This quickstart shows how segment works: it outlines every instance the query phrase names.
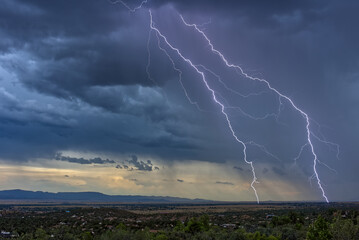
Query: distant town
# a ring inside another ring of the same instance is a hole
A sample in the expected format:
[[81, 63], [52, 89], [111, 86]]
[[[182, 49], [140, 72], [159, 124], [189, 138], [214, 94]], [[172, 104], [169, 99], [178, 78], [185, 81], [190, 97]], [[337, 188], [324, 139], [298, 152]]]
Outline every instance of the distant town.
[[[271, 240], [280, 239], [344, 239], [336, 237], [345, 234], [351, 239], [358, 239], [359, 203], [265, 203], [261, 204], [249, 203], [115, 203], [93, 203], [37, 201], [18, 201], [14, 202], [2, 200], [0, 206], [0, 221], [1, 239], [245, 239], [267, 239]], [[325, 234], [326, 238], [317, 238], [321, 234]]]

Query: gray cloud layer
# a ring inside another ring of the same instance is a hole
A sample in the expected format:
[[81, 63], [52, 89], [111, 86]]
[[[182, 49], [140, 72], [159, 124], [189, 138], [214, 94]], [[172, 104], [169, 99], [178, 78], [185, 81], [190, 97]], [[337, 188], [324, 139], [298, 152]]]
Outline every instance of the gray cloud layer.
[[[242, 160], [241, 147], [234, 142], [222, 117], [194, 73], [175, 57], [176, 63], [184, 72], [183, 78], [190, 95], [207, 112], [200, 112], [186, 100], [168, 59], [157, 48], [154, 35], [150, 43], [151, 57], [150, 72], [156, 83], [149, 80], [146, 73], [147, 58], [148, 16], [146, 10], [131, 14], [119, 4], [114, 5], [106, 1], [48, 1], [44, 0], [24, 1], [4, 0], [0, 12], [0, 158], [13, 162], [39, 158], [52, 158], [57, 152], [65, 150], [132, 154], [145, 154], [167, 160], [191, 159], [220, 162]], [[264, 76], [282, 91], [290, 96], [317, 121], [324, 125], [320, 128], [314, 124], [314, 132], [319, 135], [323, 132], [328, 139], [338, 142], [341, 147], [340, 162], [336, 161], [333, 149], [315, 140], [320, 158], [335, 168], [339, 174], [336, 178], [322, 165], [319, 169], [333, 197], [347, 196], [351, 199], [359, 197], [355, 193], [341, 192], [347, 182], [358, 184], [359, 180], [357, 176], [359, 150], [352, 146], [359, 141], [358, 109], [359, 71], [359, 33], [356, 28], [359, 7], [357, 1], [264, 1], [176, 1], [154, 0], [147, 5], [153, 8], [155, 21], [174, 43], [197, 62], [204, 62], [210, 66], [221, 66], [216, 58], [208, 54], [208, 48], [203, 49], [203, 39], [181, 26], [176, 11], [182, 13], [189, 22], [203, 23], [211, 19], [211, 24], [205, 25], [206, 31], [216, 44], [229, 58], [247, 69], [256, 76]], [[267, 163], [275, 166], [258, 166], [264, 176], [279, 177], [296, 182], [295, 176], [286, 173], [304, 142], [302, 121], [284, 103], [280, 120], [287, 124], [279, 127], [273, 119], [264, 123], [247, 119], [237, 111], [229, 110], [234, 122], [234, 126], [245, 140], [254, 140], [266, 146], [278, 159], [263, 153], [258, 147], [249, 146], [249, 157], [259, 164]], [[231, 104], [239, 106], [252, 114], [266, 114], [277, 110], [272, 103], [279, 100], [267, 93], [257, 99], [242, 99], [215, 85]], [[222, 67], [216, 68], [234, 89], [246, 91], [260, 86], [247, 86], [231, 81], [238, 76]], [[146, 171], [155, 169], [151, 162], [139, 161], [136, 156], [120, 166]], [[298, 164], [306, 176], [312, 175], [311, 157], [306, 149]], [[92, 163], [92, 159], [72, 159], [61, 156], [59, 160], [79, 162], [83, 164]], [[248, 166], [244, 164], [235, 168], [244, 173]], [[99, 157], [98, 162], [107, 161]], [[211, 83], [216, 84], [213, 77]]]

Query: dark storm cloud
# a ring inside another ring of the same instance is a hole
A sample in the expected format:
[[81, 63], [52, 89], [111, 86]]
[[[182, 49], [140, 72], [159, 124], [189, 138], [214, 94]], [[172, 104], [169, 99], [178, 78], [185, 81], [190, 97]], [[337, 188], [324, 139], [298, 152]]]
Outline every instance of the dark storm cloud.
[[[242, 159], [241, 148], [234, 142], [222, 117], [217, 114], [218, 109], [197, 80], [198, 76], [189, 71], [188, 66], [175, 59], [176, 65], [184, 71], [184, 83], [190, 94], [206, 110], [199, 113], [185, 98], [182, 89], [170, 80], [178, 79], [166, 56], [157, 48], [154, 35], [150, 43], [151, 57], [150, 72], [156, 83], [149, 80], [146, 71], [147, 60], [148, 14], [145, 10], [130, 14], [121, 4], [110, 4], [107, 0], [57, 1], [36, 0], [32, 1], [4, 0], [0, 12], [0, 158], [21, 161], [36, 158], [52, 158], [57, 151], [65, 150], [154, 155], [164, 160], [187, 159], [221, 162]], [[316, 141], [319, 159], [328, 161], [345, 178], [340, 181], [358, 182], [355, 171], [359, 166], [359, 162], [354, 160], [359, 153], [357, 149], [349, 146], [359, 141], [358, 110], [359, 72], [359, 34], [357, 27], [359, 7], [357, 1], [271, 1], [262, 0], [258, 1], [243, 0], [239, 1], [189, 1], [149, 0], [147, 7], [153, 8], [155, 21], [174, 43], [179, 46], [191, 57], [199, 52], [204, 40], [180, 26], [176, 10], [192, 23], [203, 23], [211, 19], [211, 23], [204, 27], [216, 46], [231, 60], [247, 69], [253, 69], [256, 76], [264, 76], [276, 87], [289, 96], [314, 119], [323, 124], [323, 129], [314, 125], [313, 130], [317, 135], [322, 130], [327, 137], [341, 145], [341, 157], [346, 164], [340, 164], [333, 161], [333, 154], [323, 153], [329, 149]], [[258, 121], [246, 120], [244, 116], [229, 110], [236, 129], [246, 141], [256, 140], [278, 158], [259, 152], [260, 148], [250, 147], [248, 153], [249, 159], [256, 159], [254, 165], [275, 164], [262, 170], [265, 175], [271, 169], [276, 175], [285, 176], [288, 167], [284, 163], [291, 162], [304, 142], [303, 122], [289, 110], [289, 106], [284, 103], [280, 120], [293, 125], [278, 127], [270, 124], [257, 126]], [[268, 100], [256, 105], [250, 100], [234, 98], [229, 94], [223, 94], [233, 105], [248, 104], [246, 110], [254, 114], [267, 107]], [[138, 160], [137, 155], [118, 168], [147, 171], [159, 169], [150, 162]], [[306, 174], [312, 175], [312, 156], [307, 151], [298, 163]], [[329, 176], [326, 168], [320, 165], [319, 169], [327, 186], [338, 180]], [[203, 60], [211, 66], [223, 66], [205, 54], [198, 54], [196, 61]], [[162, 89], [167, 89], [169, 98], [164, 97]], [[90, 159], [79, 159], [72, 161], [86, 162]], [[138, 2], [128, 1], [129, 5], [135, 6]], [[333, 195], [339, 195], [337, 189], [332, 189]], [[234, 167], [239, 172], [243, 172], [243, 167]], [[242, 90], [241, 84], [232, 86]], [[229, 79], [236, 78], [228, 73]]]
[[[289, 1], [285, 0], [269, 1], [263, 0], [256, 1], [246, 0], [241, 0], [209, 1], [205, 0], [195, 1], [158, 0], [156, 1], [152, 1], [152, 5], [158, 7], [168, 4], [171, 4], [182, 13], [187, 14], [191, 18], [196, 18], [196, 15], [205, 15], [210, 16], [206, 19], [212, 19], [212, 16], [220, 17], [215, 21], [222, 21], [229, 25], [232, 23], [237, 26], [239, 21], [245, 21], [246, 25], [251, 25], [258, 29], [263, 29], [272, 31], [286, 29], [281, 26], [283, 24], [290, 26], [288, 30], [295, 32], [300, 31], [311, 22], [315, 22], [320, 21], [321, 18], [320, 13], [329, 6], [332, 1], [314, 1], [306, 0], [302, 1], [290, 0]], [[215, 24], [213, 20], [210, 24]]]
[[125, 169], [129, 171], [137, 170], [138, 171], [149, 171], [158, 170], [160, 169], [156, 166], [154, 166], [151, 160], [144, 161], [137, 159], [139, 158], [135, 155], [132, 155], [130, 159], [128, 160], [123, 161], [122, 165], [120, 164], [117, 165], [116, 168], [121, 169]]
[[[315, 141], [320, 158], [344, 174], [345, 181], [358, 183], [358, 178], [354, 177], [359, 166], [357, 161], [353, 161], [359, 153], [351, 147], [353, 142], [359, 142], [358, 123], [359, 113], [356, 106], [359, 102], [358, 95], [354, 96], [353, 91], [359, 91], [358, 57], [359, 49], [359, 33], [356, 29], [358, 20], [357, 12], [359, 8], [357, 1], [349, 1], [344, 4], [336, 1], [217, 1], [207, 1], [204, 5], [202, 1], [174, 1], [176, 6], [190, 22], [199, 23], [206, 22], [210, 15], [212, 20], [210, 25], [206, 27], [206, 31], [213, 41], [225, 54], [228, 58], [237, 61], [247, 69], [260, 68], [261, 75], [270, 81], [273, 85], [291, 97], [312, 117], [322, 124], [328, 126], [321, 128], [330, 139], [340, 144], [342, 154], [340, 159], [348, 164], [342, 165], [335, 161], [335, 151], [327, 154], [322, 151], [329, 147]], [[273, 151], [271, 144], [276, 141], [273, 136], [283, 135], [290, 141], [294, 141], [298, 133], [286, 133], [269, 127], [273, 131], [249, 128], [253, 132], [261, 132], [261, 139], [268, 137], [268, 149]], [[333, 196], [338, 195], [341, 190], [337, 186], [338, 178], [333, 176], [327, 168], [322, 165], [318, 167], [324, 182], [334, 184], [326, 187]], [[306, 152], [299, 163], [309, 177], [313, 173], [312, 164], [312, 155]], [[293, 153], [298, 150], [282, 147], [279, 151], [278, 158], [282, 161], [291, 161], [297, 155]], [[279, 163], [279, 167], [271, 168], [276, 175], [288, 177], [289, 168]], [[261, 156], [257, 162], [269, 162], [269, 157]], [[223, 38], [230, 39], [235, 46], [227, 46]], [[312, 122], [314, 131], [318, 134], [319, 129]], [[245, 126], [251, 126], [252, 122], [246, 122]], [[215, 25], [215, 30], [211, 31], [211, 26]], [[252, 160], [254, 153], [249, 153]], [[204, 12], [207, 17], [200, 16]], [[232, 51], [235, 47], [239, 51]], [[289, 152], [294, 152], [288, 156]]]
[[[103, 92], [95, 87], [123, 85], [137, 85], [149, 86], [154, 84], [149, 81], [145, 70], [147, 61], [146, 41], [141, 41], [147, 36], [148, 28], [135, 18], [130, 18], [127, 12], [104, 1], [92, 1], [62, 2], [58, 1], [50, 3], [45, 1], [5, 1], [1, 13], [1, 24], [3, 28], [2, 32], [9, 41], [2, 41], [3, 50], [11, 51], [15, 48], [21, 49], [29, 56], [21, 56], [24, 58], [28, 57], [36, 62], [36, 68], [31, 70], [15, 65], [12, 70], [17, 72], [22, 82], [28, 87], [44, 93], [67, 99], [78, 98], [91, 104], [111, 110], [117, 110], [123, 101], [123, 93], [107, 91]], [[111, 105], [110, 101], [117, 102], [117, 106]], [[20, 12], [16, 9], [27, 9]]]
[[327, 1], [315, 1], [315, 2], [308, 0], [301, 1], [291, 0], [283, 0], [271, 1], [261, 0], [257, 1], [245, 0], [226, 0], [222, 1], [210, 0], [205, 0], [193, 1], [187, 0], [183, 1], [167, 0], [156, 0], [152, 2], [154, 6], [158, 6], [169, 3], [173, 4], [178, 8], [182, 10], [193, 11], [193, 10], [198, 11], [206, 12], [211, 11], [216, 11], [222, 13], [228, 13], [235, 14], [232, 12], [239, 12], [247, 17], [255, 17], [263, 19], [273, 15], [273, 13], [286, 13], [290, 12], [294, 10], [305, 10], [309, 9], [318, 8], [325, 6]]
[[[21, 81], [27, 86], [43, 93], [49, 94], [68, 99], [76, 97], [93, 105], [102, 107], [112, 111], [122, 111], [121, 106], [125, 100], [126, 93], [119, 92], [109, 89], [101, 89], [101, 86], [136, 85], [150, 86], [154, 84], [147, 79], [145, 69], [147, 62], [146, 41], [142, 40], [147, 37], [148, 26], [143, 26], [141, 20], [145, 17], [141, 15], [134, 17], [129, 17], [125, 9], [104, 1], [49, 2], [39, 0], [30, 2], [21, 1], [5, 1], [5, 6], [2, 10], [2, 24], [4, 28], [4, 32], [10, 42], [4, 42], [4, 49], [9, 49], [13, 47], [21, 47], [29, 53], [36, 62], [38, 68], [30, 71], [17, 67], [13, 68], [21, 77]], [[215, 1], [206, 2], [198, 1], [194, 2], [180, 1], [173, 1], [174, 6], [185, 7], [189, 10], [199, 11], [201, 5], [213, 10], [219, 7], [225, 10], [236, 9], [245, 12], [247, 16], [256, 16], [246, 10], [257, 11], [260, 16], [270, 18], [277, 12], [290, 12], [297, 9], [307, 9], [319, 4], [309, 4], [309, 1], [304, 1], [299, 4], [294, 1], [281, 1], [274, 4], [264, 1], [255, 4], [251, 1], [224, 1], [219, 4]], [[155, 1], [154, 4], [165, 4], [169, 1]], [[171, 76], [163, 75], [157, 79], [162, 80]]]
[[55, 156], [55, 160], [64, 161], [72, 163], [85, 164], [114, 164], [116, 163], [114, 160], [104, 159], [98, 157], [90, 159], [79, 158], [64, 156], [60, 155], [62, 154], [58, 154]]
[[[5, 1], [0, 23], [4, 26], [1, 32], [6, 38], [1, 41], [2, 53], [1, 64], [9, 72], [15, 74], [19, 81], [17, 87], [25, 86], [30, 89], [58, 99], [65, 99], [68, 103], [53, 101], [53, 108], [49, 108], [45, 101], [39, 104], [39, 100], [25, 102], [17, 98], [17, 92], [9, 93], [7, 88], [0, 88], [0, 95], [2, 107], [0, 125], [2, 136], [11, 136], [11, 140], [2, 138], [5, 142], [0, 145], [4, 148], [1, 152], [3, 158], [21, 160], [31, 158], [52, 156], [56, 150], [69, 148], [88, 149], [92, 137], [99, 138], [97, 148], [115, 149], [119, 142], [125, 141], [123, 148], [135, 152], [144, 152], [136, 148], [132, 148], [127, 145], [139, 145], [143, 148], [195, 148], [194, 144], [184, 136], [175, 136], [176, 132], [174, 129], [181, 125], [172, 111], [181, 112], [182, 110], [173, 107], [163, 97], [158, 89], [145, 87], [154, 84], [147, 77], [145, 70], [147, 62], [146, 42], [139, 33], [143, 32], [147, 37], [146, 29], [135, 29], [142, 23], [136, 23], [134, 29], [123, 27], [131, 24], [127, 13], [104, 2], [93, 1], [77, 2], [75, 5], [57, 2], [49, 4], [45, 1], [35, 1], [31, 3], [19, 1]], [[143, 118], [143, 122], [129, 120], [127, 116], [112, 116], [113, 122], [100, 128], [103, 133], [111, 130], [115, 140], [101, 139], [98, 127], [93, 127], [93, 121], [104, 122], [109, 115], [104, 112], [98, 117], [87, 105], [100, 108], [107, 112], [131, 115]], [[126, 119], [142, 126], [126, 127], [134, 130], [125, 134], [118, 126], [118, 122]], [[158, 132], [150, 132], [141, 128], [148, 120], [158, 126], [152, 126]], [[66, 111], [60, 114], [59, 105], [81, 114], [82, 116], [74, 116], [74, 112]], [[76, 143], [76, 147], [67, 138], [71, 137]], [[6, 76], [0, 76], [0, 80], [7, 80]], [[140, 136], [136, 137], [136, 128], [139, 132]], [[18, 147], [23, 151], [12, 151]], [[141, 134], [144, 130], [149, 135]], [[89, 138], [84, 135], [93, 135]], [[156, 64], [151, 70], [156, 69]]]
[[22, 125], [26, 125], [32, 122], [36, 122], [40, 124], [55, 127], [62, 127], [64, 128], [72, 126], [75, 122], [75, 120], [63, 114], [59, 113], [56, 109], [44, 104], [40, 104], [35, 100], [31, 100], [24, 102], [19, 101], [17, 97], [8, 92], [3, 88], [0, 87], [0, 99], [2, 106], [5, 111], [2, 111], [0, 114], [3, 120], [6, 119], [10, 122], [16, 123]]
[[134, 166], [137, 170], [142, 171], [152, 171], [153, 169], [153, 165], [151, 161], [149, 160], [145, 161], [147, 162], [139, 161], [137, 156], [136, 155], [132, 155], [131, 158], [132, 159], [127, 161]]
[[[106, 1], [49, 2], [45, 1], [6, 1], [0, 11], [1, 38], [0, 42], [1, 54], [0, 63], [8, 74], [3, 76], [0, 68], [0, 79], [8, 81], [11, 72], [17, 80], [18, 87], [25, 87], [32, 92], [59, 99], [53, 102], [54, 108], [49, 110], [46, 104], [47, 99], [41, 99], [45, 108], [41, 109], [35, 100], [34, 106], [24, 106], [24, 100], [17, 98], [17, 89], [10, 93], [8, 89], [2, 88], [0, 92], [3, 108], [0, 124], [3, 135], [12, 135], [13, 144], [7, 140], [1, 153], [3, 158], [20, 160], [39, 157], [49, 157], [59, 150], [68, 148], [83, 149], [93, 148], [92, 137], [98, 138], [96, 149], [110, 151], [117, 149], [122, 153], [126, 148], [130, 152], [147, 152], [149, 148], [155, 149], [158, 154], [165, 158], [184, 158], [192, 155], [190, 152], [200, 148], [193, 137], [186, 133], [195, 132], [188, 127], [189, 123], [179, 118], [188, 117], [186, 110], [167, 100], [159, 88], [153, 88], [154, 83], [148, 79], [146, 72], [147, 56], [148, 16], [137, 15], [132, 17], [123, 7], [113, 5]], [[162, 54], [159, 58], [155, 51], [151, 56], [151, 74], [156, 76], [156, 84], [161, 85], [175, 76], [166, 57]], [[71, 113], [66, 110], [64, 114], [58, 113], [58, 105], [71, 109]], [[31, 138], [32, 147], [16, 140]], [[124, 129], [118, 122], [130, 121], [134, 123]], [[24, 150], [13, 152], [7, 145], [16, 145]], [[95, 121], [103, 123], [107, 122], [105, 126], [94, 126]], [[18, 126], [33, 124], [24, 131]], [[98, 112], [90, 107], [103, 109], [104, 113]], [[112, 140], [104, 136], [105, 132], [112, 136]], [[134, 116], [138, 119], [134, 122], [130, 116]], [[114, 147], [122, 142], [122, 148]], [[167, 149], [179, 149], [170, 153]], [[76, 146], [67, 139], [71, 137]], [[113, 120], [108, 123], [108, 116]], [[145, 129], [145, 125], [153, 130]], [[181, 150], [187, 150], [181, 155]], [[49, 141], [50, 135], [54, 138]]]
[[[243, 65], [245, 69], [260, 68], [261, 75], [267, 79], [276, 87], [289, 96], [312, 117], [325, 126], [319, 129], [313, 122], [313, 131], [317, 134], [321, 130], [332, 140], [340, 144], [341, 148], [341, 161], [346, 161], [344, 165], [335, 161], [335, 152], [331, 150], [329, 154], [323, 152], [328, 150], [328, 146], [315, 142], [320, 158], [344, 174], [345, 181], [359, 183], [356, 172], [359, 167], [358, 162], [353, 160], [359, 153], [351, 147], [353, 142], [359, 142], [358, 123], [359, 114], [357, 106], [359, 102], [358, 95], [354, 96], [353, 91], [359, 92], [358, 56], [359, 50], [359, 33], [356, 29], [358, 20], [358, 12], [359, 7], [357, 1], [349, 1], [344, 4], [336, 1], [223, 1], [219, 2], [209, 1], [201, 5], [201, 1], [190, 2], [183, 1], [174, 3], [184, 12], [186, 18], [191, 22], [205, 22], [206, 18], [195, 15], [204, 11], [206, 16], [212, 16], [211, 24], [206, 27], [206, 31], [213, 41], [225, 54], [229, 59], [233, 59]], [[254, 129], [250, 127], [252, 133], [261, 132], [261, 139], [268, 138], [268, 149], [273, 150], [271, 144], [277, 141], [273, 136], [283, 135], [291, 142], [299, 135], [298, 126], [294, 133], [286, 133], [275, 128], [263, 129]], [[339, 179], [331, 174], [325, 166], [317, 166], [324, 182], [334, 184], [325, 186], [334, 196], [343, 191], [338, 186]], [[313, 155], [306, 153], [299, 164], [309, 176], [313, 173], [312, 164]], [[277, 157], [282, 161], [292, 161], [296, 155], [294, 149], [287, 148], [282, 146]], [[289, 168], [281, 165], [271, 169], [277, 176], [288, 176]], [[233, 45], [227, 46], [222, 38], [231, 39]], [[262, 156], [256, 162], [266, 162], [270, 159]], [[253, 121], [242, 124], [249, 127]], [[215, 30], [211, 31], [211, 26], [215, 25]], [[252, 160], [254, 153], [249, 153]], [[354, 195], [347, 190], [346, 194]], [[237, 47], [237, 51], [232, 50]], [[272, 151], [277, 154], [277, 150]]]

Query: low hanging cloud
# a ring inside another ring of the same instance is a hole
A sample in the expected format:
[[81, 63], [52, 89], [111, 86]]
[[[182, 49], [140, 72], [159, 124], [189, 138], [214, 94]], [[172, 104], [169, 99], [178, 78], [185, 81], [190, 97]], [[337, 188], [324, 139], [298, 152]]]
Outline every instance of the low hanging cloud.
[[228, 182], [224, 181], [226, 182], [218, 181], [217, 180], [216, 184], [229, 185], [235, 185], [231, 182]]
[[107, 159], [103, 159], [99, 157], [93, 158], [91, 159], [79, 158], [64, 156], [60, 155], [62, 154], [58, 154], [55, 156], [55, 160], [63, 161], [72, 163], [83, 164], [113, 164], [117, 163], [113, 160]]
[[242, 171], [245, 170], [241, 167], [235, 166], [232, 168], [235, 169]]
[[150, 160], [145, 161], [147, 162], [139, 161], [137, 156], [136, 155], [132, 155], [131, 158], [131, 160], [127, 161], [131, 164], [136, 168], [138, 169], [136, 170], [145, 171], [152, 171], [153, 164], [152, 163]]
[[153, 165], [152, 161], [150, 160], [145, 161], [139, 160], [137, 156], [136, 155], [132, 155], [130, 159], [122, 161], [122, 165], [114, 160], [108, 159], [104, 159], [100, 157], [91, 158], [91, 159], [71, 157], [69, 156], [62, 156], [62, 154], [61, 153], [57, 153], [54, 159], [59, 161], [63, 161], [72, 163], [83, 164], [117, 164], [116, 167], [118, 169], [124, 169], [128, 171], [135, 171], [133, 170], [142, 171], [150, 171], [159, 170], [159, 167]]
[[153, 165], [152, 161], [150, 160], [145, 161], [139, 160], [137, 156], [136, 155], [132, 155], [130, 159], [122, 162], [122, 165], [120, 164], [117, 165], [116, 168], [121, 169], [125, 169], [129, 171], [137, 170], [138, 171], [148, 171], [159, 170], [159, 167]]

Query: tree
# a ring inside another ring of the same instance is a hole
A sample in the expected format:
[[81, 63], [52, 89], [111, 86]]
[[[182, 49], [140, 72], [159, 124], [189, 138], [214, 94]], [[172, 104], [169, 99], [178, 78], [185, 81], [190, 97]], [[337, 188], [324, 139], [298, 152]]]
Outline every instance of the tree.
[[185, 226], [185, 231], [193, 234], [199, 232], [208, 231], [210, 227], [209, 224], [209, 219], [208, 215], [203, 215], [205, 216], [201, 216], [199, 219], [195, 218], [190, 219], [189, 223], [188, 221], [186, 228]]
[[196, 219], [197, 218], [193, 218], [187, 223], [187, 227], [186, 225], [185, 231], [193, 234], [199, 232], [201, 232], [203, 228], [201, 222]]
[[261, 234], [261, 233], [257, 231], [258, 232], [252, 233], [248, 233], [247, 235], [247, 239], [252, 240], [277, 240], [279, 239], [273, 236], [268, 236], [268, 238], [265, 234]]
[[49, 237], [46, 232], [46, 231], [41, 228], [38, 228], [35, 233], [36, 240], [37, 239], [41, 240], [45, 240], [49, 239]]
[[83, 232], [81, 235], [81, 239], [84, 240], [92, 240], [93, 238], [91, 233], [89, 232]]
[[329, 230], [329, 224], [323, 217], [319, 215], [315, 222], [309, 226], [309, 229], [307, 233], [307, 239], [310, 240], [327, 240], [332, 239], [332, 236]]
[[358, 225], [354, 225], [353, 221], [349, 219], [347, 220], [342, 220], [338, 218], [337, 218], [333, 224], [331, 226], [330, 231], [333, 237], [333, 239], [338, 240], [354, 240], [359, 239], [359, 227]]

